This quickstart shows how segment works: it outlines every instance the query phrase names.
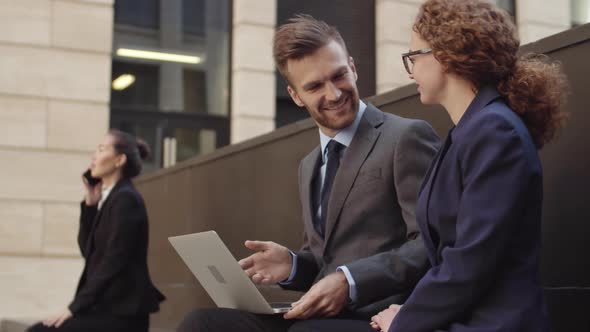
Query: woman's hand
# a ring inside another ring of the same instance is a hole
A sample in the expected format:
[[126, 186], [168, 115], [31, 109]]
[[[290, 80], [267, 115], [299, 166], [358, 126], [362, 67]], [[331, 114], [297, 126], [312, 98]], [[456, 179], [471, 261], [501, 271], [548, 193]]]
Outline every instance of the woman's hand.
[[373, 329], [386, 332], [389, 330], [390, 325], [402, 306], [395, 304], [391, 304], [389, 308], [382, 311], [376, 315], [371, 318], [371, 322], [370, 324]]
[[94, 186], [92, 186], [89, 184], [87, 179], [83, 176], [82, 175], [82, 179], [86, 190], [85, 199], [85, 204], [88, 206], [92, 206], [97, 205], [101, 198], [102, 192], [100, 183]]
[[65, 309], [61, 312], [43, 321], [43, 325], [48, 327], [52, 327], [59, 328], [62, 324], [73, 316], [71, 312], [67, 307], [66, 309]]

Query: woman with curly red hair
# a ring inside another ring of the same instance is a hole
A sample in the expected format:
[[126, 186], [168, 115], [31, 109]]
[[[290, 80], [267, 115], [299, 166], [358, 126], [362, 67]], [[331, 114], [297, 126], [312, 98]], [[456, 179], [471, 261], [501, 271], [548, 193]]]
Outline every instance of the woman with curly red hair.
[[475, 331], [482, 332], [542, 332], [551, 330], [538, 273], [541, 238], [541, 217], [543, 188], [542, 169], [537, 150], [552, 139], [565, 118], [561, 111], [565, 82], [560, 66], [539, 55], [518, 56], [519, 42], [514, 24], [506, 13], [484, 0], [428, 0], [421, 7], [413, 28], [411, 39], [411, 51], [402, 55], [408, 74], [416, 81], [422, 103], [443, 105], [454, 124], [424, 180], [416, 207], [416, 217], [432, 265], [403, 306], [395, 305], [373, 317], [372, 327], [391, 332]]

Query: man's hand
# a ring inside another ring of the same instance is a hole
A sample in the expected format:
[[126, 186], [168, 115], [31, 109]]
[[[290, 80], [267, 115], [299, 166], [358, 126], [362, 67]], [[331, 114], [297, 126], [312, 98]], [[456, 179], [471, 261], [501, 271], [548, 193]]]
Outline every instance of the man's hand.
[[59, 328], [64, 322], [72, 317], [72, 314], [70, 310], [66, 308], [62, 312], [52, 316], [47, 319], [43, 321], [43, 325], [48, 327], [52, 327]]
[[297, 301], [292, 304], [292, 309], [284, 315], [284, 319], [306, 319], [312, 317], [329, 317], [337, 315], [347, 303], [349, 295], [349, 284], [343, 272], [335, 272], [325, 277], [312, 286], [310, 290]]
[[244, 269], [247, 275], [251, 278], [253, 282], [260, 284], [267, 285], [275, 284], [288, 278], [292, 269], [292, 257], [288, 249], [285, 247], [273, 242], [253, 241], [246, 241], [245, 244], [246, 247], [257, 252], [246, 258], [239, 261], [240, 266]]
[[395, 304], [391, 304], [389, 308], [382, 311], [376, 315], [371, 318], [371, 322], [370, 324], [373, 329], [380, 331], [388, 331], [391, 324], [393, 320], [401, 308], [403, 306]]

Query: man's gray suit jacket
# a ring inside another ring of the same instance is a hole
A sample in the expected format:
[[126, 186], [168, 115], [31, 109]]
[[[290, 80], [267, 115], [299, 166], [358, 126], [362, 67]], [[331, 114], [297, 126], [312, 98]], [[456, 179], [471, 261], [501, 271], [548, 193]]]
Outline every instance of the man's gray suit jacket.
[[428, 268], [428, 260], [415, 218], [415, 205], [418, 191], [424, 176], [438, 148], [439, 140], [431, 126], [424, 121], [405, 118], [382, 112], [369, 103], [351, 143], [345, 151], [334, 181], [328, 204], [324, 239], [315, 229], [313, 216], [314, 182], [321, 165], [321, 147], [317, 147], [301, 161], [299, 169], [299, 186], [304, 226], [304, 243], [301, 251], [296, 252], [298, 257], [297, 272], [291, 284], [285, 288], [304, 291], [327, 274], [335, 272], [338, 266], [346, 265], [355, 280], [358, 300], [349, 308], [356, 314], [367, 317], [377, 313], [393, 303], [402, 303]]

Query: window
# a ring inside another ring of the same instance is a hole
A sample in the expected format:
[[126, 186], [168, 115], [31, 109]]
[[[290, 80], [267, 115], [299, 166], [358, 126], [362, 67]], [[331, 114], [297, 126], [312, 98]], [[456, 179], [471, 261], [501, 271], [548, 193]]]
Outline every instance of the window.
[[229, 79], [230, 61], [229, 57], [231, 22], [231, 0], [115, 0], [115, 24], [113, 46], [112, 78], [110, 126], [122, 129], [147, 139], [153, 151], [153, 157], [147, 165], [150, 170], [169, 165], [201, 154], [208, 153], [229, 143]]
[[184, 111], [194, 113], [207, 113], [206, 90], [205, 71], [186, 69], [184, 71]]
[[184, 34], [189, 34], [199, 36], [205, 36], [205, 12], [206, 8], [205, 4], [206, 0], [182, 0], [182, 26]]
[[[152, 110], [158, 108], [159, 69], [157, 65], [152, 65], [117, 61], [113, 61], [112, 72], [111, 105], [115, 107], [120, 108], [140, 110]], [[129, 75], [126, 81], [121, 83], [117, 80], [125, 79], [125, 75]]]
[[115, 24], [123, 24], [142, 28], [155, 29], [159, 29], [160, 1], [156, 0], [118, 0], [114, 2]]

